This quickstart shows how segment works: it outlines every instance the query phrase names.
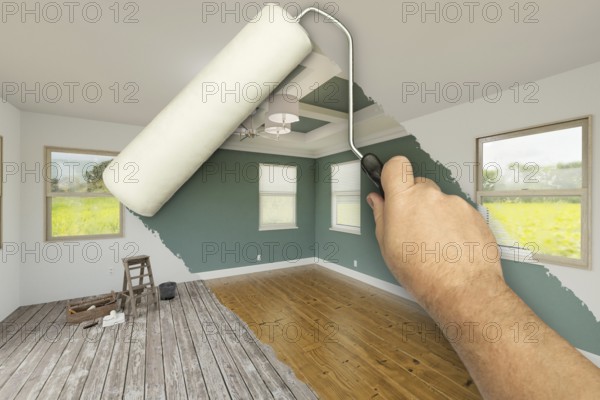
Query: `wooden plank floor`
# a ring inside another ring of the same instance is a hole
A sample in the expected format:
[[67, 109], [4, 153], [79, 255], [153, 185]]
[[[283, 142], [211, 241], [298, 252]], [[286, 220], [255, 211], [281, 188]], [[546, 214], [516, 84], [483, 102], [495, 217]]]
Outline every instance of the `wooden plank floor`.
[[103, 329], [100, 325], [84, 331], [85, 322], [79, 325], [65, 324], [66, 302], [57, 302], [19, 308], [0, 324], [0, 399], [177, 399], [315, 399], [316, 395], [309, 387], [297, 379], [289, 368], [278, 360], [272, 350], [259, 341], [238, 317], [220, 303], [201, 281], [178, 285], [178, 296], [170, 301], [160, 301], [160, 307], [141, 301], [137, 318], [129, 318], [125, 324]]
[[245, 321], [259, 339], [273, 348], [279, 358], [291, 367], [299, 378], [311, 386], [321, 399], [481, 399], [480, 395], [464, 366], [431, 318], [416, 304], [318, 266], [307, 266], [206, 281], [220, 301]]

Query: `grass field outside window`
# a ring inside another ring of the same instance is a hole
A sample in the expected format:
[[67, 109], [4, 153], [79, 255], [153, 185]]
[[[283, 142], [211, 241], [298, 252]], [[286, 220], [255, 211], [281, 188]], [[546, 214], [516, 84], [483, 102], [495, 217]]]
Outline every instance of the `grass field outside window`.
[[123, 214], [122, 205], [108, 190], [104, 184], [102, 174], [116, 154], [107, 152], [58, 148], [47, 148], [45, 170], [50, 172], [46, 178], [46, 240], [90, 239], [95, 238], [120, 237], [123, 231]]
[[559, 265], [589, 268], [590, 264], [589, 237], [591, 224], [589, 206], [591, 202], [589, 184], [591, 179], [590, 130], [589, 117], [542, 126], [477, 139], [479, 171], [477, 178], [477, 202], [484, 207], [482, 211], [500, 246], [527, 250], [533, 253], [533, 260]]

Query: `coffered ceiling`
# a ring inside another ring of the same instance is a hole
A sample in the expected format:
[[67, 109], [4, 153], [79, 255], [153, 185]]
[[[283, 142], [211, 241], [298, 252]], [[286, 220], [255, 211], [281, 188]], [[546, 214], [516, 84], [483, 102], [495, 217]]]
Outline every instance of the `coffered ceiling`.
[[[27, 1], [6, 3], [0, 11], [0, 79], [3, 98], [22, 110], [144, 126], [214, 57], [257, 12], [256, 3], [234, 1], [200, 2], [191, 0], [114, 2], [77, 2], [70, 10], [65, 3]], [[536, 80], [600, 60], [600, 48], [595, 42], [600, 35], [600, 2], [593, 0], [570, 2], [558, 0], [539, 0], [535, 2], [494, 2], [496, 14], [492, 15], [485, 1], [467, 9], [458, 1], [450, 10], [447, 3], [436, 1], [412, 2], [345, 0], [341, 2], [317, 3], [345, 23], [355, 39], [356, 81], [364, 91], [357, 103], [357, 134], [359, 140], [370, 140], [362, 136], [393, 130], [391, 120], [401, 122], [470, 100], [466, 95], [457, 102], [423, 100], [418, 96], [406, 96], [406, 84], [426, 85], [476, 82], [480, 85], [492, 82], [503, 88]], [[299, 135], [286, 138], [302, 152], [314, 153], [316, 148], [328, 144], [344, 147], [344, 133], [333, 133], [343, 126], [347, 48], [345, 38], [333, 25], [319, 18], [308, 17], [302, 22], [319, 52], [309, 64], [298, 70], [294, 80], [306, 79], [306, 93], [313, 94], [302, 98], [302, 121], [294, 128]], [[287, 2], [280, 3], [293, 15], [301, 8], [315, 5], [315, 1]], [[325, 104], [330, 98], [332, 88], [338, 91], [338, 102]], [[38, 98], [26, 91], [37, 88]], [[317, 70], [309, 65], [329, 66]], [[315, 92], [314, 83], [319, 82], [322, 86]], [[98, 88], [101, 96], [93, 95]]]

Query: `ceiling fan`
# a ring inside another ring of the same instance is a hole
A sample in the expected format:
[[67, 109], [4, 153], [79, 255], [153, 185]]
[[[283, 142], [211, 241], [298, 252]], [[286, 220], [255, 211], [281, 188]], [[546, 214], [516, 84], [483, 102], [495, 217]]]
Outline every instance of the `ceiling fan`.
[[[253, 139], [257, 137], [262, 137], [272, 140], [274, 139], [265, 135], [263, 136], [262, 133], [264, 133], [264, 124], [260, 124], [257, 120], [255, 123], [255, 118], [258, 120], [261, 115], [260, 109], [255, 109], [252, 113], [247, 119], [243, 121], [239, 127], [233, 132], [239, 135], [241, 141], [249, 138]], [[254, 128], [255, 124], [259, 127]], [[264, 119], [264, 113], [263, 116]]]
[[298, 113], [299, 106], [297, 99], [291, 96], [275, 95], [269, 102], [269, 112], [259, 107], [252, 112], [248, 117], [235, 131], [240, 137], [240, 142], [248, 138], [262, 137], [266, 139], [278, 141], [280, 135], [291, 133], [291, 123], [299, 120]]

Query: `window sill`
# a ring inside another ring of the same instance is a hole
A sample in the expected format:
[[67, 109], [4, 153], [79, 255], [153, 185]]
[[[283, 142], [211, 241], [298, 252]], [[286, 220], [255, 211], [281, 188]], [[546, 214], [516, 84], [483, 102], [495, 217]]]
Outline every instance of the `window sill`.
[[360, 229], [343, 228], [339, 227], [330, 227], [329, 230], [343, 233], [347, 233], [357, 235], [361, 235]]
[[511, 247], [500, 245], [498, 245], [501, 251], [501, 259], [506, 260], [517, 262], [522, 262], [534, 264], [540, 264], [539, 260], [535, 258], [534, 254], [530, 251], [525, 249], [515, 247]]
[[48, 237], [45, 238], [45, 242], [76, 242], [95, 241], [109, 239], [124, 239], [124, 233], [118, 233], [120, 234], [102, 235], [97, 235], [75, 236]]
[[537, 255], [529, 250], [520, 248], [499, 245], [501, 252], [501, 259], [511, 261], [525, 263], [542, 266], [563, 267], [573, 268], [583, 270], [589, 270], [590, 268], [583, 262], [567, 259], [558, 260], [545, 258], [543, 255]]
[[294, 225], [284, 225], [280, 226], [273, 226], [259, 227], [258, 231], [264, 231], [283, 230], [287, 230], [298, 229], [298, 227]]

